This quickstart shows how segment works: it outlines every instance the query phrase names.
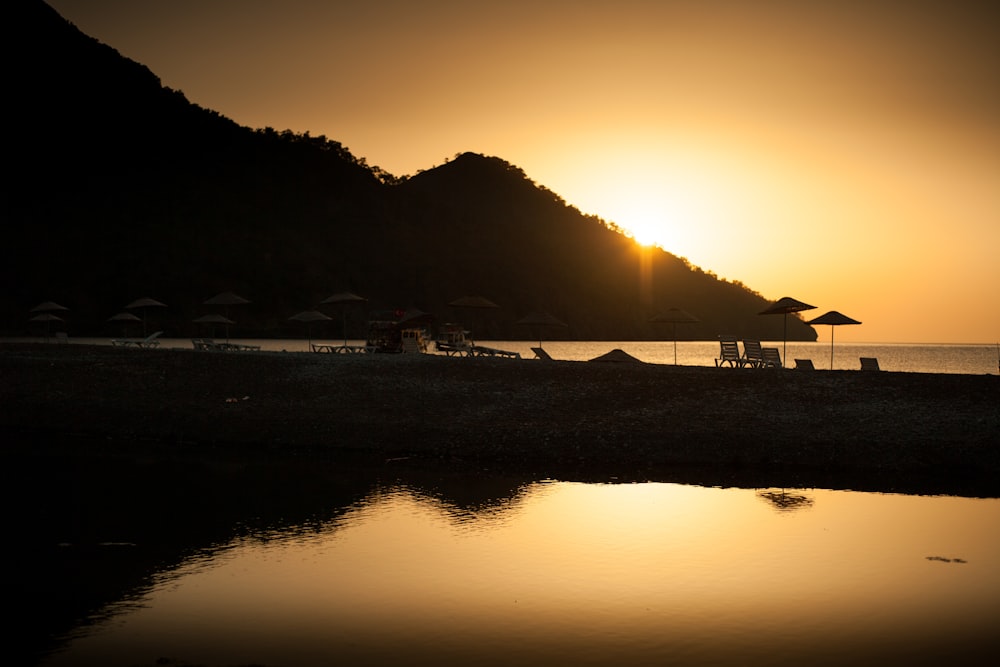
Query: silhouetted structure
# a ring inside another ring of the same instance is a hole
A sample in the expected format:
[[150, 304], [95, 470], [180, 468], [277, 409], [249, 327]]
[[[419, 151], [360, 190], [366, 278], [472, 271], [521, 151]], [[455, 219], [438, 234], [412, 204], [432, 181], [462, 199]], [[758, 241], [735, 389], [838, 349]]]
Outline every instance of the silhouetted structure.
[[[169, 336], [191, 335], [206, 286], [233, 287], [255, 303], [239, 317], [245, 335], [277, 335], [291, 313], [287, 303], [320, 303], [329, 285], [349, 285], [366, 295], [375, 309], [403, 303], [440, 316], [457, 291], [486, 295], [504, 306], [489, 323], [499, 339], [521, 336], [514, 314], [538, 310], [561, 313], [573, 339], [652, 340], [658, 333], [636, 284], [641, 248], [607, 221], [584, 214], [504, 160], [470, 153], [410, 177], [395, 177], [357, 157], [335, 140], [267, 128], [252, 130], [189, 102], [181, 92], [163, 87], [153, 72], [78, 31], [44, 3], [25, 1], [7, 9], [7, 25], [21, 37], [13, 56], [4, 60], [8, 119], [7, 163], [17, 166], [1, 184], [7, 234], [0, 259], [12, 291], [0, 306], [0, 328], [20, 334], [25, 326], [23, 312], [43, 294], [58, 293], [75, 310], [73, 329], [97, 331], [137, 291], [156, 295], [170, 306]], [[767, 301], [739, 283], [723, 281], [658, 248], [648, 258], [653, 303], [698, 302], [700, 322], [683, 328], [687, 339], [712, 339], [721, 331], [760, 336], [765, 326], [753, 316]], [[816, 340], [812, 328], [790, 321], [790, 338]]]

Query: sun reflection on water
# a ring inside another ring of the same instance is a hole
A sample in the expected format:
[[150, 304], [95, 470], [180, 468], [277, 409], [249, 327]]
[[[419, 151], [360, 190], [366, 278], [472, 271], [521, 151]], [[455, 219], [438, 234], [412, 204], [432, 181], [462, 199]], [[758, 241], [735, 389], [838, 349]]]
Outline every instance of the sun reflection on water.
[[404, 486], [381, 488], [316, 530], [242, 537], [207, 561], [198, 558], [153, 589], [143, 607], [98, 628], [48, 664], [141, 664], [166, 651], [203, 664], [321, 665], [335, 659], [361, 665], [432, 661], [438, 664], [551, 664], [553, 660], [583, 664], [662, 664], [666, 658], [701, 664], [777, 664], [872, 664], [872, 657], [927, 655], [961, 637], [974, 643], [987, 640], [973, 631], [1000, 610], [1000, 541], [993, 530], [1000, 520], [1000, 501], [897, 496], [817, 490], [769, 490], [811, 500], [792, 513], [762, 498], [760, 490], [707, 488], [669, 484], [589, 484], [548, 481], [532, 484], [493, 502], [460, 504]]

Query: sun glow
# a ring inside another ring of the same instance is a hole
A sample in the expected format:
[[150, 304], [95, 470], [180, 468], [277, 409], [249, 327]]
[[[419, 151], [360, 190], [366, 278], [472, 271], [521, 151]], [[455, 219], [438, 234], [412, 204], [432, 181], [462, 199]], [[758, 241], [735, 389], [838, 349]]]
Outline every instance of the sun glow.
[[660, 247], [683, 256], [692, 255], [700, 257], [707, 257], [720, 228], [732, 223], [713, 199], [708, 187], [693, 187], [689, 184], [676, 184], [667, 183], [648, 189], [630, 188], [631, 191], [608, 193], [615, 200], [607, 208], [615, 223], [643, 245]]
[[602, 155], [599, 162], [583, 159], [578, 162], [573, 175], [575, 181], [588, 181], [586, 201], [573, 201], [584, 210], [599, 216], [620, 228], [642, 245], [659, 247], [698, 264], [725, 265], [725, 253], [736, 251], [718, 242], [746, 221], [752, 198], [749, 193], [762, 190], [759, 177], [737, 163], [738, 157], [730, 152], [718, 154], [713, 146], [678, 145], [677, 141], [665, 139], [651, 146], [626, 146], [614, 156]]

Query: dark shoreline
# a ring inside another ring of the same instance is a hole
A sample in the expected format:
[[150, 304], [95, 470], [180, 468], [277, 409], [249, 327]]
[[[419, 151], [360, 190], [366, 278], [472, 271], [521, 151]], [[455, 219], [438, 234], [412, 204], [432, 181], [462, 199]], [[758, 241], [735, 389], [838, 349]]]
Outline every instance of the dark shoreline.
[[180, 350], [138, 350], [82, 345], [0, 344], [0, 398], [4, 406], [0, 426], [11, 456], [99, 456], [201, 460], [311, 460], [344, 466], [511, 472], [526, 476], [601, 481], [670, 481], [720, 486], [844, 488], [872, 491], [1000, 497], [1000, 377], [990, 376], [843, 371], [740, 370], [643, 364], [450, 358], [433, 355], [319, 355], [304, 353], [209, 353]]

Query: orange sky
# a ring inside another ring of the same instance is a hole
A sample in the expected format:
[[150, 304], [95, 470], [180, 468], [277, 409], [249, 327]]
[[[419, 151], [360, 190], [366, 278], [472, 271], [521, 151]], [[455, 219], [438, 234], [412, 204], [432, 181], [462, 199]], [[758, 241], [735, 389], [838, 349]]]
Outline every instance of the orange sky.
[[[971, 0], [831, 2], [765, 0], [754, 2], [639, 0], [509, 0], [489, 6], [468, 0], [393, 1], [51, 0], [49, 4], [84, 31], [148, 67], [170, 87], [243, 125], [324, 135], [393, 174], [406, 175], [441, 164], [462, 151], [501, 156], [584, 212], [599, 215], [723, 278], [740, 281], [772, 300], [788, 295], [818, 306], [808, 317], [836, 309], [864, 323], [837, 329], [837, 341], [993, 343], [1000, 339], [1000, 46], [998, 17]], [[698, 304], [662, 304], [694, 311]]]

